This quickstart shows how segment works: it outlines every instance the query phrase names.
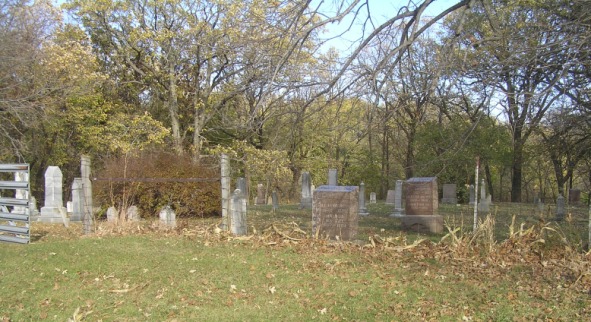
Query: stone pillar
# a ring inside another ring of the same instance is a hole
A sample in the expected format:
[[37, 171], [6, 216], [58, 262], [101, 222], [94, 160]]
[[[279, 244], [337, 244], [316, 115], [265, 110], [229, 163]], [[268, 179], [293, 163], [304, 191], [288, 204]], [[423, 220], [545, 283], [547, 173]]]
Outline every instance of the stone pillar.
[[243, 196], [247, 201], [248, 204], [248, 194], [246, 180], [244, 177], [240, 177], [237, 179], [236, 188], [237, 189], [239, 189], [243, 195]]
[[485, 180], [483, 179], [481, 180], [480, 193], [480, 200], [478, 206], [478, 211], [481, 213], [486, 213], [490, 212], [490, 201], [487, 197], [485, 184]]
[[240, 190], [236, 189], [233, 194], [232, 199], [232, 207], [231, 205], [232, 213], [232, 217], [230, 223], [230, 231], [234, 234], [238, 236], [242, 236], [247, 234], [246, 209], [246, 203], [245, 198], [243, 198]]
[[328, 172], [328, 185], [331, 186], [337, 186], [338, 184], [338, 176], [337, 169], [329, 169]]
[[53, 223], [64, 223], [66, 226], [69, 222], [66, 209], [63, 205], [63, 189], [62, 185], [63, 175], [59, 167], [55, 166], [49, 166], [45, 173], [45, 206], [41, 208], [41, 213], [39, 219], [40, 222]]
[[79, 222], [83, 221], [84, 212], [83, 205], [84, 201], [82, 197], [83, 196], [82, 185], [82, 178], [74, 178], [72, 185], [72, 189], [71, 193], [72, 197], [72, 213], [70, 217], [70, 221], [74, 221]]
[[359, 188], [359, 215], [364, 216], [370, 215], [369, 214], [365, 205], [365, 186], [364, 182], [361, 182]]
[[81, 157], [82, 196], [83, 223], [84, 234], [90, 234], [92, 230], [93, 222], [93, 206], [92, 187], [92, 183], [90, 178], [91, 174], [91, 161], [89, 156], [83, 155]]
[[396, 183], [394, 193], [394, 208], [395, 206], [394, 213], [390, 216], [399, 217], [404, 215], [404, 210], [402, 207], [402, 197], [403, 181], [401, 180], [397, 180]]
[[469, 204], [470, 206], [474, 206], [475, 202], [475, 189], [474, 185], [470, 185], [469, 188]]
[[229, 159], [226, 154], [221, 154], [220, 160], [221, 174], [221, 185], [222, 217], [221, 230], [228, 230], [229, 226], [228, 219], [228, 215], [230, 204], [230, 168]]
[[312, 195], [311, 180], [310, 173], [308, 172], [302, 172], [301, 178], [302, 184], [302, 192], [300, 205], [300, 209], [311, 209], [312, 207]]

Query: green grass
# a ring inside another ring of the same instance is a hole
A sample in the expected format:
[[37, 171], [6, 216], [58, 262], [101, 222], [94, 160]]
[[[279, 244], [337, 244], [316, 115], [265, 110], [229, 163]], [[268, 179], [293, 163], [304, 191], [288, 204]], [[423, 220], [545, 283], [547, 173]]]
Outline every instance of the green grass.
[[[84, 237], [80, 225], [73, 224], [68, 229], [55, 225], [33, 224], [33, 244], [25, 245], [0, 244], [0, 321], [58, 320], [123, 321], [248, 321], [369, 320], [386, 321], [435, 320], [440, 321], [477, 320], [581, 320], [591, 315], [590, 276], [569, 276], [562, 260], [554, 265], [549, 252], [547, 265], [524, 256], [525, 261], [507, 259], [504, 267], [485, 257], [457, 258], [448, 254], [454, 250], [434, 243], [424, 243], [405, 251], [310, 239], [293, 242], [267, 232], [265, 228], [274, 223], [281, 225], [295, 221], [304, 231], [310, 231], [310, 210], [300, 210], [295, 206], [284, 206], [275, 214], [267, 206], [249, 207], [249, 226], [256, 227], [257, 235], [246, 239], [234, 238], [225, 234], [216, 234], [209, 228], [220, 219], [181, 221], [178, 232], [158, 232], [145, 223], [141, 234], [134, 228], [115, 236], [105, 233]], [[371, 215], [360, 219], [360, 240], [366, 240], [375, 234], [396, 240], [399, 246], [424, 237], [438, 241], [442, 236], [420, 236], [401, 231], [397, 220], [389, 217], [389, 205], [369, 205]], [[505, 225], [513, 210], [497, 213], [497, 226]], [[442, 207], [446, 219], [459, 215]], [[580, 271], [589, 273], [589, 265], [577, 259], [576, 264], [586, 266]], [[471, 222], [462, 217], [465, 225], [471, 228]]]

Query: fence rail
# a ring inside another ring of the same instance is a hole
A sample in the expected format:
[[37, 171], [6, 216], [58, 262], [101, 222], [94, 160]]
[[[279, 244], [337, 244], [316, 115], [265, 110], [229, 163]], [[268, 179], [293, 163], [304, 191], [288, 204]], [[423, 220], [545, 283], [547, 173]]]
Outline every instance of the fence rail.
[[221, 178], [98, 178], [96, 177], [91, 179], [94, 181], [105, 181], [128, 182], [151, 182], [166, 183], [168, 182], [173, 183], [196, 182], [219, 182]]
[[[15, 190], [15, 197], [1, 197], [0, 200], [0, 231], [0, 242], [7, 242], [25, 244], [30, 243], [30, 221], [29, 198], [30, 186], [29, 175], [29, 164], [0, 164], [0, 172], [26, 173], [23, 181], [7, 181], [0, 181], [0, 189]], [[8, 207], [12, 207], [10, 212]]]

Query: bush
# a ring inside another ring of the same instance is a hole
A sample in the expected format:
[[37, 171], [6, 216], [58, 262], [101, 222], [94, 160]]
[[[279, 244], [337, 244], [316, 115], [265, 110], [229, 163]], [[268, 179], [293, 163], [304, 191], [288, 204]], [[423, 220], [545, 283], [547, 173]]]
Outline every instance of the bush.
[[[98, 203], [104, 206], [114, 206], [118, 209], [124, 209], [135, 204], [139, 209], [142, 217], [156, 217], [163, 206], [170, 205], [178, 217], [194, 217], [221, 216], [221, 195], [219, 161], [216, 157], [203, 158], [199, 163], [193, 162], [189, 156], [181, 156], [168, 152], [153, 152], [144, 152], [134, 157], [122, 157], [106, 161], [104, 170], [97, 174], [98, 179], [95, 183], [95, 195]], [[195, 182], [195, 177], [201, 181]]]

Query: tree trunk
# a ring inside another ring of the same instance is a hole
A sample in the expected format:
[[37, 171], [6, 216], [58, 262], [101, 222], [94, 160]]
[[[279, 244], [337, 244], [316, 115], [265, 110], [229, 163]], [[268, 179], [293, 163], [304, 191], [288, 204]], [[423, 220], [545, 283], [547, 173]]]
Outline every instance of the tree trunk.
[[169, 113], [171, 121], [171, 126], [173, 141], [174, 149], [178, 154], [182, 154], [182, 140], [180, 132], [180, 125], [178, 113], [178, 105], [176, 85], [176, 78], [174, 74], [174, 67], [172, 63], [169, 66], [169, 98], [168, 105]]
[[522, 194], [522, 178], [523, 156], [523, 144], [520, 131], [515, 131], [514, 136], [514, 146], [512, 167], [511, 202], [521, 202]]

